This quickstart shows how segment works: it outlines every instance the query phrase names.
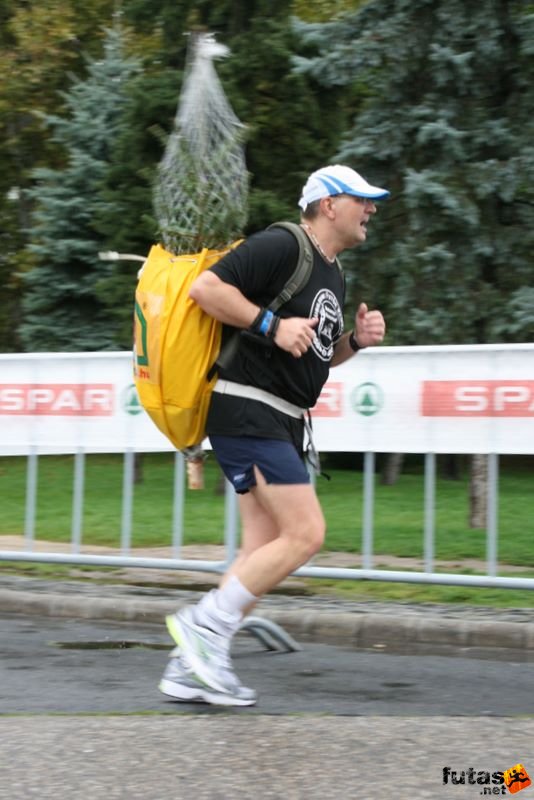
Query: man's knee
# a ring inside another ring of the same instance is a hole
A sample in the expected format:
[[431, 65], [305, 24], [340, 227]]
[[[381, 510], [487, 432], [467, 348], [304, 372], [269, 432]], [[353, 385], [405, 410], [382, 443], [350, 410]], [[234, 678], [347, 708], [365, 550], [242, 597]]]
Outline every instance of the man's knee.
[[288, 533], [292, 541], [294, 548], [295, 556], [298, 557], [299, 564], [305, 563], [320, 550], [324, 542], [326, 528], [323, 516], [316, 516], [300, 522]]

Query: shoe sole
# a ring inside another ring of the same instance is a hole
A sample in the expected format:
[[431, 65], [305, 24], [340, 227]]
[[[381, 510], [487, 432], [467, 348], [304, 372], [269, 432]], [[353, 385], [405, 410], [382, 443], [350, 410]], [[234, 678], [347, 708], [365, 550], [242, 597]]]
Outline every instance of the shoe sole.
[[253, 705], [256, 701], [255, 699], [245, 700], [237, 698], [229, 694], [209, 691], [200, 687], [196, 688], [179, 685], [172, 681], [166, 679], [162, 679], [159, 684], [158, 688], [164, 694], [182, 702], [203, 702], [208, 704], [224, 706], [244, 706]]
[[204, 661], [198, 656], [193, 647], [188, 646], [189, 642], [187, 635], [183, 633], [180, 623], [175, 614], [166, 617], [165, 621], [169, 633], [171, 637], [180, 648], [183, 655], [189, 664], [190, 667], [200, 680], [215, 692], [231, 696], [225, 687], [213, 680], [212, 672], [206, 668]]

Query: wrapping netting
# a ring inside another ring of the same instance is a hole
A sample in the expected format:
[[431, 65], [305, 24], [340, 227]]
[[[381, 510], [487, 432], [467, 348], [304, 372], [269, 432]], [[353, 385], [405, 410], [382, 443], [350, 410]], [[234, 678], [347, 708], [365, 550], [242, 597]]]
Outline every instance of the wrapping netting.
[[234, 113], [227, 99], [214, 67], [212, 59], [228, 54], [228, 49], [216, 42], [211, 34], [200, 34], [193, 38], [172, 133], [169, 137], [163, 157], [159, 165], [154, 195], [154, 207], [162, 241], [166, 249], [175, 254], [198, 251], [204, 247], [217, 248], [224, 246], [241, 235], [246, 222], [247, 210], [248, 177], [244, 153], [244, 127]]

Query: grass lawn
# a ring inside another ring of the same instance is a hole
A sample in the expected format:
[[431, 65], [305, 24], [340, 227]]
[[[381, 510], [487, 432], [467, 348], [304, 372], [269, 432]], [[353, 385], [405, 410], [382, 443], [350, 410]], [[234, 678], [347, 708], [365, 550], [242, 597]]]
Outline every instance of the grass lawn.
[[[302, 579], [302, 590], [337, 595], [348, 599], [402, 602], [447, 603], [501, 607], [533, 607], [534, 593], [527, 590], [510, 590], [384, 582]], [[408, 465], [395, 486], [382, 486], [377, 478], [375, 485], [374, 542], [375, 564], [381, 568], [380, 554], [421, 558], [423, 551], [423, 477], [421, 465]], [[506, 564], [532, 567], [525, 576], [534, 576], [534, 470], [530, 459], [525, 462], [502, 463], [499, 485], [499, 549], [500, 575], [507, 575]], [[122, 480], [122, 456], [96, 455], [87, 457], [86, 463], [83, 543], [116, 546], [120, 544]], [[144, 455], [144, 482], [135, 485], [132, 546], [165, 546], [171, 543], [172, 519], [173, 457], [169, 454]], [[357, 470], [326, 468], [332, 480], [318, 479], [317, 488], [328, 524], [325, 550], [359, 553], [361, 541], [363, 474]], [[436, 558], [450, 560], [485, 558], [485, 530], [470, 530], [467, 523], [468, 507], [468, 480], [465, 474], [461, 480], [436, 479]], [[36, 538], [68, 542], [71, 536], [73, 456], [50, 456], [39, 458]], [[216, 492], [221, 474], [210, 457], [205, 468], [206, 490], [186, 493], [184, 521], [185, 543], [223, 543], [224, 497]], [[0, 458], [0, 534], [23, 534], [27, 460], [23, 458]], [[71, 568], [67, 565], [14, 562], [0, 564], [1, 571], [53, 579], [71, 578]], [[113, 580], [114, 568], [101, 568], [102, 580]], [[85, 568], [76, 567], [75, 575], [81, 579]], [[94, 568], [88, 568], [94, 581]]]
[[[397, 484], [383, 487], [377, 479], [375, 486], [374, 552], [407, 557], [421, 557], [423, 552], [424, 508], [424, 475], [407, 473], [401, 476]], [[502, 563], [534, 565], [534, 475], [524, 472], [509, 473], [502, 471], [499, 488], [499, 556]], [[468, 527], [468, 477], [458, 481], [437, 478], [435, 513], [435, 556], [439, 559], [485, 558], [486, 530], [473, 530]], [[327, 549], [359, 552], [362, 521], [362, 474], [343, 471], [334, 472], [330, 484], [320, 479], [317, 486], [328, 524]]]
[[[412, 468], [403, 473], [395, 486], [384, 486], [375, 481], [374, 553], [421, 558], [423, 551], [423, 476], [421, 468]], [[502, 466], [499, 487], [499, 559], [501, 563], [534, 567], [534, 478], [531, 464], [518, 468]], [[116, 546], [120, 545], [122, 480], [122, 456], [92, 454], [86, 461], [83, 543]], [[135, 486], [132, 546], [158, 546], [171, 544], [172, 523], [173, 458], [171, 454], [148, 454], [143, 457], [144, 481]], [[357, 470], [328, 469], [331, 479], [318, 478], [317, 489], [327, 519], [328, 529], [325, 549], [359, 553], [361, 544], [363, 474]], [[468, 528], [468, 481], [466, 475], [460, 480], [436, 479], [436, 559], [485, 558], [485, 531]], [[68, 542], [71, 536], [73, 456], [48, 456], [39, 458], [36, 538]], [[224, 497], [216, 492], [220, 473], [211, 456], [205, 466], [206, 490], [186, 493], [184, 520], [184, 543], [223, 543]], [[24, 528], [26, 458], [0, 458], [0, 534], [23, 534]]]

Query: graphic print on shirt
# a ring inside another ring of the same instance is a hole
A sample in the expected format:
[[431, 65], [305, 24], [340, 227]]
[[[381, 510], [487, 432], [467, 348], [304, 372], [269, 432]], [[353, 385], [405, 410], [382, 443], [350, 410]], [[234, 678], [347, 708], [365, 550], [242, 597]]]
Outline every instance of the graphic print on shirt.
[[343, 332], [343, 317], [340, 305], [334, 293], [328, 289], [323, 289], [318, 292], [313, 301], [310, 314], [311, 318], [317, 317], [319, 321], [316, 328], [316, 334], [312, 343], [312, 349], [321, 360], [328, 362], [332, 359], [334, 346]]

